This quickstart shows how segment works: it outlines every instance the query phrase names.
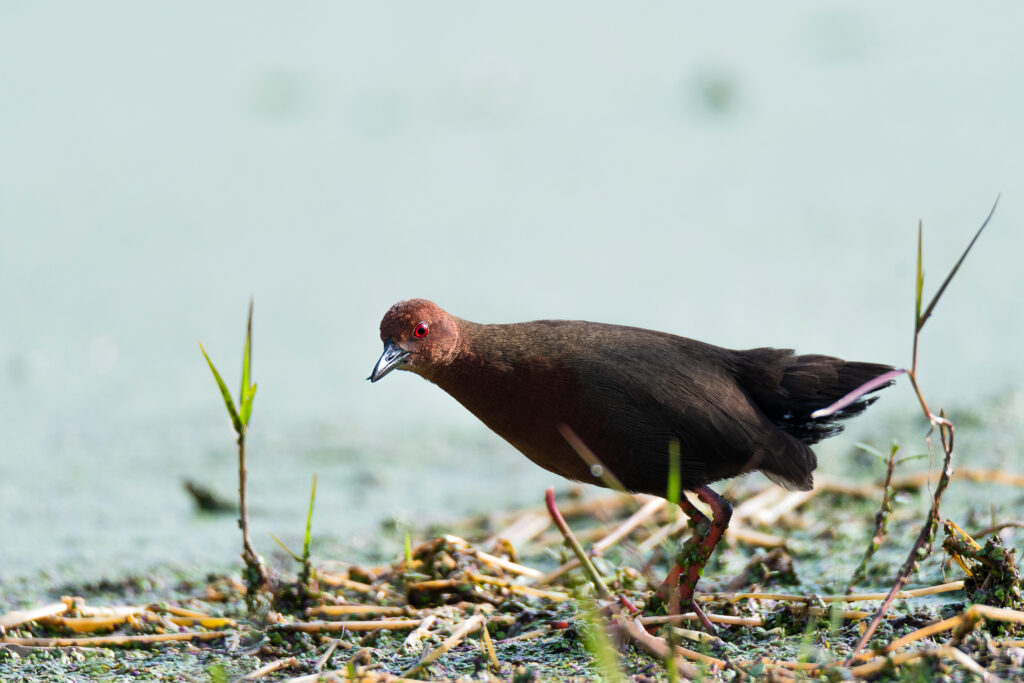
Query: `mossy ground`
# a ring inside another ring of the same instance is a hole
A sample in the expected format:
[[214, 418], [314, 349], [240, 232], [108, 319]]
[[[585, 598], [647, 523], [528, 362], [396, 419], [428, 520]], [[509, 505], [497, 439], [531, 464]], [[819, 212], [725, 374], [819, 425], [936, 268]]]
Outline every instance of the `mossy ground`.
[[[433, 609], [439, 623], [414, 650], [403, 646], [409, 631], [348, 632], [323, 669], [344, 669], [347, 660], [359, 661], [360, 671], [402, 673], [443, 641], [459, 623], [484, 608], [499, 667], [491, 667], [479, 632], [472, 634], [416, 676], [429, 679], [596, 680], [610, 675], [596, 666], [592, 632], [597, 626], [583, 615], [579, 606], [590, 604], [593, 591], [577, 569], [549, 589], [569, 592], [575, 599], [558, 602], [473, 585], [414, 595], [414, 582], [455, 576], [469, 564], [460, 545], [438, 542], [420, 544], [411, 566], [401, 554], [389, 568], [350, 568], [346, 575], [368, 581], [387, 575], [388, 594], [366, 595], [320, 585], [336, 601], [391, 604], [413, 604], [421, 615]], [[163, 571], [150, 576], [51, 587], [48, 595], [15, 598], [8, 586], [3, 596], [6, 610], [65, 594], [81, 595], [91, 605], [171, 602], [239, 621], [229, 638], [214, 641], [129, 648], [0, 649], [0, 680], [120, 680], [199, 681], [232, 680], [271, 661], [295, 656], [294, 665], [266, 675], [262, 680], [283, 680], [311, 672], [338, 634], [295, 633], [249, 622], [241, 592], [224, 589], [238, 580]], [[701, 589], [755, 590], [812, 596], [842, 593], [870, 538], [878, 500], [825, 492], [761, 531], [786, 537], [786, 550], [768, 554], [761, 548], [741, 543], [721, 546], [705, 573]], [[764, 601], [705, 606], [717, 614], [760, 615], [763, 626], [720, 626], [717, 640], [704, 643], [681, 641], [686, 647], [729, 661], [766, 659], [839, 664], [861, 633], [863, 622], [830, 615], [811, 617], [789, 604]], [[898, 495], [889, 534], [868, 566], [866, 580], [856, 590], [886, 590], [920, 526], [929, 491], [923, 489]], [[895, 602], [895, 619], [884, 622], [872, 642], [880, 645], [963, 610], [969, 596], [961, 591]], [[634, 547], [646, 533], [641, 530], [627, 543], [613, 547], [596, 563], [613, 587], [643, 603], [648, 594], [638, 571], [653, 557], [652, 576], [661, 576], [668, 568], [663, 556], [638, 556]], [[1005, 630], [984, 625], [958, 643], [980, 666], [1006, 678], [1024, 676], [1019, 649], [992, 647], [991, 642]], [[549, 530], [518, 548], [520, 563], [546, 572], [570, 557], [558, 536]], [[628, 507], [613, 510], [563, 500], [563, 505], [579, 509], [568, 521], [582, 538], [595, 538], [625, 517]], [[617, 670], [634, 680], [666, 679], [664, 663], [624, 641], [617, 647]], [[911, 680], [935, 675], [967, 680], [975, 675], [948, 661], [932, 658], [876, 674], [875, 678]], [[453, 522], [450, 531], [480, 543], [526, 511]], [[939, 547], [909, 585], [929, 585], [963, 577], [962, 572]], [[950, 502], [967, 529], [984, 523], [969, 501], [995, 485], [965, 482], [954, 487], [959, 500]], [[298, 604], [276, 606], [282, 621], [309, 620]], [[37, 626], [7, 635], [59, 636], [68, 634]], [[749, 484], [741, 484], [732, 495], [739, 502], [749, 495]], [[743, 676], [734, 669], [708, 675], [728, 680]], [[218, 586], [219, 601], [209, 602], [209, 586]], [[393, 542], [405, 529], [382, 530]], [[1003, 494], [1019, 496], [1021, 492], [997, 486]], [[744, 671], [755, 676], [764, 672], [756, 667]]]

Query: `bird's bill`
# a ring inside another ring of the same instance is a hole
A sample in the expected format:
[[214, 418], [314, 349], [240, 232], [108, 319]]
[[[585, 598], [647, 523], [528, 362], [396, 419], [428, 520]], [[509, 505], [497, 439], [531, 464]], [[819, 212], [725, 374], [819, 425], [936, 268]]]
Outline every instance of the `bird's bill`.
[[391, 371], [405, 362], [410, 352], [402, 349], [395, 343], [389, 339], [385, 343], [383, 352], [373, 369], [372, 373], [368, 378], [371, 382], [375, 382], [381, 379]]

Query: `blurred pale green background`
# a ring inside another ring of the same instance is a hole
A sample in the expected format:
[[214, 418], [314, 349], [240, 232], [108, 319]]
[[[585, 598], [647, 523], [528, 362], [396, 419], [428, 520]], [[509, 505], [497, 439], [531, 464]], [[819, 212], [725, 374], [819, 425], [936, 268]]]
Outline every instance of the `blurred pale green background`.
[[[179, 482], [193, 477], [231, 494], [236, 464], [223, 407], [195, 342], [199, 337], [235, 387], [248, 297], [255, 295], [255, 407], [250, 468], [256, 544], [270, 552], [269, 531], [292, 541], [301, 533], [312, 472], [320, 477], [315, 533], [358, 550], [372, 544], [380, 519], [440, 520], [472, 510], [536, 501], [554, 477], [528, 463], [433, 386], [402, 373], [374, 386], [364, 381], [380, 350], [376, 324], [393, 301], [412, 296], [430, 297], [458, 315], [485, 323], [564, 316], [641, 325], [735, 347], [774, 345], [898, 364], [909, 363], [915, 228], [923, 218], [930, 292], [1002, 191], [996, 218], [924, 335], [922, 381], [939, 405], [969, 405], [1022, 384], [1021, 335], [1024, 78], [1020, 2], [731, 4], [459, 3], [30, 3], [5, 0], [0, 12], [0, 577], [82, 566], [97, 574], [170, 563], [229, 564], [239, 551], [233, 518], [196, 516]], [[877, 433], [879, 417], [913, 413], [910, 391], [902, 384], [852, 430]], [[851, 437], [822, 448], [834, 461], [850, 450]]]

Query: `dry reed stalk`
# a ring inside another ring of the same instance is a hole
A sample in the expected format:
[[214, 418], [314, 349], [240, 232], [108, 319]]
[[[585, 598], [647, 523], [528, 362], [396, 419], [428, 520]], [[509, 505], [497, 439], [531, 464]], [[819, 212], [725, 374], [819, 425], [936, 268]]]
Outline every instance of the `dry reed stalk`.
[[[957, 468], [957, 479], [980, 483], [993, 483], [1024, 488], [1024, 474], [994, 470], [971, 468]], [[935, 476], [930, 472], [918, 472], [895, 477], [892, 481], [892, 487], [901, 489], [918, 488], [934, 484]]]
[[351, 649], [354, 647], [339, 638], [337, 639], [331, 639], [330, 644], [323, 654], [314, 666], [314, 671], [321, 671], [328, 662], [338, 647], [342, 647], [345, 649]]
[[[742, 617], [730, 615], [722, 615], [709, 613], [705, 613], [709, 620], [713, 623], [717, 623], [729, 625], [750, 626], [763, 626], [764, 622], [762, 618], [758, 617]], [[685, 621], [699, 621], [699, 617], [693, 612], [689, 612], [677, 615], [668, 615], [644, 617], [639, 617], [639, 623], [645, 626], [654, 625], [675, 623]]]
[[[667, 501], [659, 498], [651, 498], [638, 510], [613, 530], [594, 543], [590, 551], [590, 556], [599, 556], [606, 550], [626, 537], [639, 526], [644, 523], [664, 506]], [[566, 573], [580, 566], [580, 560], [576, 558], [570, 560], [551, 572], [538, 577], [537, 585], [548, 585]]]
[[280, 631], [314, 633], [336, 632], [345, 630], [350, 631], [397, 630], [413, 629], [421, 623], [423, 619], [387, 619], [371, 621], [317, 621], [288, 623], [275, 625], [274, 629]]
[[224, 637], [229, 634], [224, 631], [207, 631], [203, 632], [191, 632], [164, 634], [126, 635], [116, 635], [101, 637], [67, 638], [0, 638], [0, 644], [7, 643], [29, 646], [58, 647], [97, 647], [118, 646], [142, 643], [150, 644], [180, 641], [203, 640], [210, 640]]
[[372, 585], [352, 580], [347, 577], [327, 572], [318, 572], [317, 577], [320, 582], [328, 586], [337, 587], [369, 594], [379, 593], [381, 589]]
[[[882, 600], [888, 596], [888, 592], [881, 592], [817, 596], [774, 593], [743, 592], [741, 593], [722, 593], [702, 594], [699, 599], [710, 602], [723, 600], [732, 603], [743, 599], [764, 600], [791, 602], [802, 602], [819, 601], [827, 603], [832, 602], [852, 602]], [[959, 590], [963, 589], [964, 583], [963, 579], [951, 582], [920, 588], [901, 591], [895, 595], [895, 599], [905, 599], [937, 594]]]
[[419, 662], [402, 673], [401, 677], [408, 677], [418, 672], [459, 644], [468, 635], [479, 628], [484, 624], [484, 617], [478, 614], [462, 622], [457, 629], [435, 649], [422, 658]]
[[542, 577], [543, 573], [536, 569], [478, 550], [473, 550], [472, 554], [483, 562], [491, 567], [507, 571], [511, 573], [536, 579]]
[[416, 651], [422, 649], [421, 639], [428, 633], [430, 628], [437, 619], [437, 615], [429, 615], [423, 619], [422, 623], [413, 630], [407, 637], [403, 643], [402, 649], [409, 652]]
[[338, 616], [358, 614], [361, 615], [377, 615], [394, 616], [405, 615], [409, 613], [410, 609], [406, 607], [374, 605], [350, 604], [348, 605], [321, 605], [309, 608], [305, 611], [307, 616]]
[[212, 618], [212, 615], [205, 613], [177, 606], [170, 605], [165, 607], [151, 606], [147, 607], [148, 611], [159, 612], [164, 611], [175, 616], [201, 619], [206, 618]]
[[726, 530], [724, 537], [727, 543], [741, 543], [745, 545], [764, 548], [786, 547], [787, 539], [777, 535], [761, 532], [731, 523]]
[[75, 617], [47, 616], [34, 620], [38, 623], [49, 628], [65, 628], [76, 633], [92, 633], [105, 630], [111, 630], [134, 619], [134, 615], [122, 615], [118, 616], [96, 617]]
[[497, 658], [496, 653], [488, 628], [487, 620], [485, 619], [481, 627], [482, 640], [485, 651], [489, 662], [494, 671], [500, 670], [500, 663]]
[[[139, 605], [131, 606], [107, 606], [97, 607], [81, 604], [76, 610], [78, 614], [83, 617], [102, 617], [125, 616], [132, 616], [140, 614], [146, 611], [155, 612], [161, 611], [161, 608], [154, 606], [143, 606]], [[162, 610], [176, 615], [174, 608], [168, 607]], [[179, 616], [194, 616], [182, 614]], [[199, 615], [204, 617], [209, 615]]]
[[467, 580], [455, 579], [433, 579], [415, 582], [407, 584], [407, 591], [426, 591], [450, 589], [456, 589], [467, 584]]
[[482, 583], [504, 588], [512, 592], [541, 598], [557, 602], [568, 600], [570, 596], [564, 593], [543, 590], [528, 586], [511, 583], [505, 580], [470, 572], [467, 572], [467, 578], [477, 583]]
[[167, 621], [181, 627], [193, 627], [198, 626], [209, 629], [232, 628], [237, 625], [235, 621], [229, 618], [217, 617], [182, 617], [173, 616], [165, 618]]
[[745, 519], [752, 522], [766, 526], [774, 526], [781, 517], [793, 511], [822, 492], [820, 487], [809, 491], [789, 491], [771, 506], [758, 509], [751, 510]]
[[987, 619], [1024, 624], [1024, 612], [1008, 609], [979, 604], [974, 604], [958, 615], [933, 623], [893, 641], [881, 650], [879, 654], [885, 654], [896, 651], [913, 642], [947, 631], [964, 627], [970, 630], [980, 619]]
[[298, 660], [295, 656], [276, 660], [269, 663], [242, 676], [238, 679], [239, 681], [250, 680], [254, 680], [282, 669], [292, 667], [298, 664]]
[[514, 522], [502, 531], [492, 535], [482, 544], [486, 547], [492, 547], [501, 540], [506, 540], [515, 547], [519, 547], [544, 532], [552, 524], [548, 514], [532, 511], [516, 518]]
[[571, 530], [568, 526], [555, 502], [553, 488], [548, 488], [545, 497], [547, 507], [552, 519], [567, 543], [576, 555], [588, 578], [594, 586], [600, 596], [604, 599], [610, 600], [614, 598]]
[[539, 628], [533, 630], [527, 631], [512, 637], [506, 638], [500, 641], [502, 643], [506, 643], [532, 639], [538, 637], [551, 633], [551, 628]]
[[[645, 630], [641, 624], [643, 620], [636, 618], [631, 618], [619, 612], [614, 619], [615, 623], [621, 631], [630, 637], [645, 650], [667, 664], [670, 661], [675, 665], [678, 673], [688, 679], [698, 680], [703, 677], [703, 673], [695, 666], [689, 662], [674, 655], [667, 642], [663, 639], [652, 635]], [[720, 660], [721, 666], [725, 667], [725, 662]]]
[[16, 610], [0, 616], [0, 627], [10, 629], [39, 619], [45, 617], [55, 616], [63, 613], [69, 610], [71, 606], [69, 602], [55, 602], [38, 607], [26, 610]]
[[991, 680], [991, 676], [975, 662], [962, 652], [951, 646], [938, 646], [938, 647], [910, 652], [896, 654], [889, 657], [881, 657], [864, 664], [852, 667], [848, 670], [852, 676], [859, 679], [867, 677], [879, 672], [889, 666], [897, 666], [919, 660], [928, 656], [935, 656], [953, 659], [965, 667], [982, 676], [984, 680]]
[[344, 668], [286, 679], [283, 683], [323, 683], [333, 681], [348, 683], [424, 683], [420, 680], [405, 678], [383, 672], [371, 671], [357, 671], [353, 679], [349, 670]]

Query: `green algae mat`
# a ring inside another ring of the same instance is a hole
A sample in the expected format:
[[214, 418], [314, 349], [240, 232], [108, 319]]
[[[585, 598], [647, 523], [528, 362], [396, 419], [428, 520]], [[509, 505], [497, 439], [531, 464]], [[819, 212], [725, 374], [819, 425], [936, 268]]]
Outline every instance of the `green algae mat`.
[[[1008, 522], [979, 526], [974, 520], [943, 525], [944, 540], [898, 593], [864, 648], [854, 651], [892, 586], [892, 575], [914, 540], [937, 480], [922, 472], [889, 477], [888, 486], [822, 480], [811, 493], [738, 483], [729, 494], [738, 503], [726, 541], [706, 573], [699, 598], [716, 631], [703, 630], [693, 613], [667, 615], [655, 594], [689, 521], [661, 499], [616, 494], [558, 501], [572, 540], [586, 550], [584, 568], [543, 506], [452, 524], [452, 533], [409, 544], [393, 563], [372, 567], [326, 562], [308, 571], [267, 570], [271, 583], [253, 596], [239, 574], [168, 588], [164, 602], [130, 603], [132, 583], [93, 602], [88, 595], [66, 597], [0, 615], [0, 680], [317, 681], [475, 680], [480, 681], [586, 680], [931, 679], [981, 680], [1024, 677], [1024, 612], [1013, 554], [998, 539], [1020, 527]], [[956, 476], [969, 499], [972, 488], [1020, 493], [1024, 477], [1001, 471], [964, 469]], [[882, 534], [877, 517], [886, 517]]]

